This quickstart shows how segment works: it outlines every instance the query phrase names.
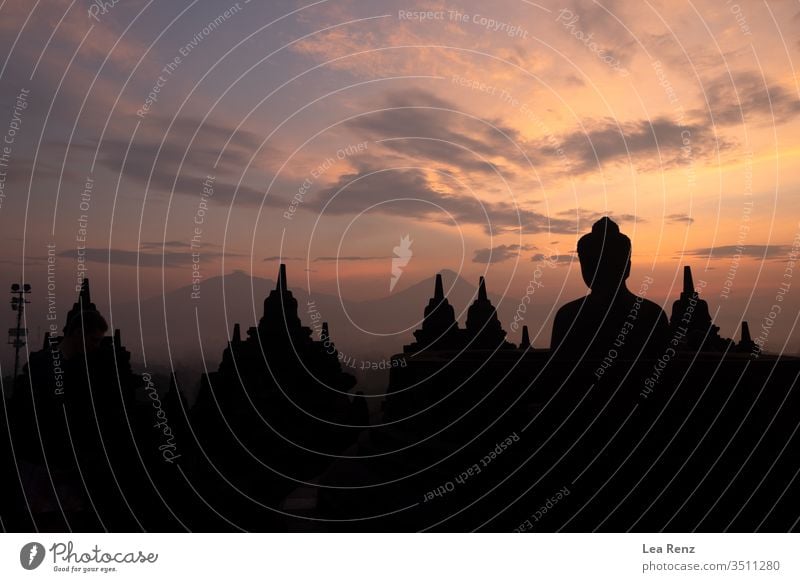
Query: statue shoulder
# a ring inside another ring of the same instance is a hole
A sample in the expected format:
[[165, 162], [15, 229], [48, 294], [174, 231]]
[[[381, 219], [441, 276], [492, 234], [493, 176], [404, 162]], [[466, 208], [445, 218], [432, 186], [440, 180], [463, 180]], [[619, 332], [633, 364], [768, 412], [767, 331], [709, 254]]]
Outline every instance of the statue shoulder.
[[586, 297], [582, 297], [566, 303], [559, 308], [556, 314], [556, 318], [565, 317], [574, 317], [581, 309], [584, 305], [586, 301]]

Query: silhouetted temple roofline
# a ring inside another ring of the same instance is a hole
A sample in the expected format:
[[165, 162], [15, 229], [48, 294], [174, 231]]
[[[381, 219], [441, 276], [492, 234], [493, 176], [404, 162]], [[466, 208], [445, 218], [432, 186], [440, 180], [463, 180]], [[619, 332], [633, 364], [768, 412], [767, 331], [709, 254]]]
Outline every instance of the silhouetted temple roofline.
[[67, 314], [65, 325], [75, 316], [79, 315], [81, 312], [92, 311], [98, 311], [96, 307], [92, 302], [89, 282], [89, 278], [83, 278], [77, 300]]
[[455, 316], [455, 311], [444, 294], [443, 279], [441, 273], [436, 273], [435, 278], [433, 296], [424, 309], [424, 315], [421, 327], [413, 332], [416, 342], [403, 347], [404, 351], [417, 350], [428, 347], [435, 343], [439, 349], [454, 349], [460, 346], [460, 332]]
[[231, 343], [239, 343], [241, 342], [241, 338], [240, 323], [235, 323], [234, 326], [232, 335], [231, 339]]
[[264, 307], [263, 314], [258, 324], [260, 342], [273, 342], [287, 335], [295, 337], [293, 341], [311, 341], [312, 328], [304, 327], [299, 317], [298, 302], [289, 288], [286, 265], [281, 263], [275, 289], [271, 290], [263, 303]]
[[514, 348], [514, 345], [504, 340], [506, 333], [502, 328], [495, 309], [488, 297], [485, 279], [482, 275], [479, 279], [478, 297], [467, 310], [466, 329], [466, 339], [471, 349], [493, 349], [499, 346], [505, 348]]
[[684, 269], [683, 289], [679, 298], [673, 304], [670, 323], [673, 328], [678, 330], [685, 329], [686, 336], [680, 341], [680, 349], [684, 350], [710, 352], [719, 352], [726, 349], [730, 340], [723, 339], [719, 335], [719, 326], [714, 325], [707, 302], [700, 297], [700, 292], [695, 289], [691, 268], [688, 264]]

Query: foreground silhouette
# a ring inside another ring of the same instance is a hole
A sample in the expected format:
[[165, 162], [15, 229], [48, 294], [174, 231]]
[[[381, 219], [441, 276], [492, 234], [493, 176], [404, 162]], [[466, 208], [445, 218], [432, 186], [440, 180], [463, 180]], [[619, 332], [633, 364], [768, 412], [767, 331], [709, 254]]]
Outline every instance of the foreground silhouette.
[[46, 338], [42, 351], [33, 353], [0, 420], [11, 419], [10, 427], [0, 426], [0, 518], [9, 531], [414, 531], [418, 530], [575, 531], [782, 531], [798, 529], [800, 395], [795, 387], [800, 371], [798, 359], [763, 354], [744, 321], [739, 343], [720, 337], [688, 268], [669, 323], [659, 307], [629, 289], [631, 244], [610, 219], [599, 220], [578, 245], [582, 274], [592, 293], [559, 309], [553, 333], [554, 350], [533, 349], [526, 327], [518, 347], [509, 342], [481, 277], [462, 329], [438, 275], [415, 340], [394, 358], [382, 408], [369, 422], [365, 395], [355, 391], [355, 378], [343, 372], [329, 326], [320, 320], [305, 327], [282, 264], [275, 289], [265, 298], [262, 319], [243, 336], [236, 323], [217, 370], [203, 375], [197, 401], [189, 408], [178, 379], [134, 374], [118, 329], [110, 338], [85, 282], [61, 338]]
[[22, 508], [39, 530], [50, 531], [105, 529], [103, 518], [119, 528], [135, 527], [135, 523], [120, 517], [126, 513], [125, 502], [116, 483], [120, 481], [133, 487], [133, 479], [128, 471], [130, 458], [129, 408], [132, 395], [127, 353], [119, 344], [119, 332], [112, 338], [104, 336], [109, 326], [91, 301], [88, 281], [84, 280], [78, 299], [70, 312], [61, 337], [45, 336], [43, 349], [32, 354], [10, 403], [11, 430], [24, 502], [9, 513], [18, 515]]

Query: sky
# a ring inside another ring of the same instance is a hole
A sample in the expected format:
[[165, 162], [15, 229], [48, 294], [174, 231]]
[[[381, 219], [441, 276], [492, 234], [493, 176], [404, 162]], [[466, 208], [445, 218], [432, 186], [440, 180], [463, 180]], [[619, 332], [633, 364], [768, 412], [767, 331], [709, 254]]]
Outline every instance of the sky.
[[[800, 296], [791, 261], [800, 247], [800, 84], [800, 1], [591, 1], [411, 2], [328, 0], [304, 2], [121, 0], [4, 0], [0, 7], [0, 160], [3, 282], [30, 281], [40, 326], [46, 297], [49, 248], [59, 301], [65, 312], [80, 276], [89, 275], [101, 306], [135, 301], [237, 271], [273, 279], [282, 260], [299, 286], [354, 301], [386, 297], [448, 268], [473, 283], [484, 274], [493, 292], [516, 305], [533, 278], [543, 284], [536, 300], [558, 305], [586, 293], [574, 254], [577, 239], [601, 216], [612, 216], [633, 242], [632, 292], [652, 276], [648, 296], [667, 308], [680, 292], [683, 266], [690, 264], [724, 336], [735, 337], [742, 318], [769, 334], [768, 350], [798, 352], [795, 328]], [[396, 248], [401, 249], [400, 277], [390, 292]], [[782, 311], [771, 318], [779, 294]]]

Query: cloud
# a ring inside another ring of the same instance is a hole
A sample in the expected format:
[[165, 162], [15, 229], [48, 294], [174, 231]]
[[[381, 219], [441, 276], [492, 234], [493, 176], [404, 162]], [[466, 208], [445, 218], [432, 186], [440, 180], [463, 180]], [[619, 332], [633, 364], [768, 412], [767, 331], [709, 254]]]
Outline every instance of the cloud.
[[628, 213], [617, 214], [609, 210], [603, 211], [596, 211], [580, 208], [575, 208], [557, 212], [557, 216], [574, 217], [579, 227], [577, 232], [581, 232], [598, 220], [603, 217], [608, 217], [620, 224], [628, 222], [638, 223], [647, 222], [644, 218]]
[[[704, 85], [704, 88], [714, 122], [723, 125], [733, 125], [745, 122], [752, 123], [759, 120], [768, 124], [779, 124], [790, 120], [800, 113], [800, 100], [793, 89], [768, 80], [759, 71], [740, 71], [731, 76], [727, 73]], [[705, 118], [709, 117], [709, 110], [693, 111], [694, 116]]]
[[539, 262], [543, 262], [553, 267], [560, 266], [568, 266], [574, 264], [578, 265], [579, 261], [577, 256], [574, 252], [564, 255], [559, 254], [555, 255], [549, 255], [542, 253], [537, 253], [532, 256], [531, 261], [539, 263]]
[[[464, 170], [494, 174], [495, 166], [491, 161], [501, 158], [511, 163], [522, 158], [514, 143], [520, 144], [525, 141], [517, 130], [496, 119], [481, 121], [454, 103], [421, 89], [408, 89], [384, 95], [377, 107], [379, 110], [350, 121], [350, 127], [364, 133], [376, 140], [391, 140], [381, 142], [384, 147], [406, 156], [431, 160]], [[488, 162], [480, 160], [480, 156], [486, 158]]]
[[[475, 63], [470, 55], [438, 46], [442, 40], [442, 35], [459, 35], [464, 30], [456, 23], [436, 22], [435, 28], [419, 26], [417, 22], [400, 21], [394, 17], [397, 13], [397, 4], [393, 2], [375, 2], [370, 4], [370, 16], [378, 16], [367, 21], [329, 28], [333, 22], [343, 23], [354, 18], [354, 5], [348, 2], [326, 3], [323, 11], [303, 13], [302, 19], [309, 24], [308, 31], [328, 28], [306, 39], [290, 44], [289, 50], [318, 62], [327, 62], [326, 68], [342, 71], [359, 78], [373, 79], [401, 75], [419, 75], [421, 70], [430, 75], [443, 75], [453, 70], [465, 70]], [[442, 3], [437, 7], [427, 2], [425, 10], [446, 10], [452, 7]], [[470, 39], [470, 46], [478, 47], [477, 41], [474, 37]], [[393, 47], [406, 47], [400, 50], [385, 50]], [[387, 17], [382, 19], [382, 10]], [[493, 48], [498, 48], [495, 41]]]
[[792, 249], [791, 245], [746, 245], [742, 246], [732, 245], [723, 245], [721, 246], [700, 248], [684, 251], [681, 255], [688, 256], [694, 256], [713, 259], [731, 258], [737, 256], [747, 257], [757, 259], [778, 260], [783, 259], [787, 259]]
[[[163, 241], [144, 241], [140, 243], [140, 251], [147, 253], [160, 253], [164, 250], [184, 252], [191, 252], [191, 244], [188, 242], [177, 240]], [[204, 241], [202, 245], [204, 255], [210, 249], [217, 249], [221, 251], [223, 249], [222, 245]], [[224, 253], [229, 256], [234, 253], [229, 252]]]
[[585, 87], [585, 83], [583, 79], [578, 76], [574, 74], [567, 74], [561, 79], [562, 85], [569, 87]]
[[348, 262], [353, 261], [355, 262], [360, 261], [383, 260], [393, 258], [389, 256], [321, 256], [314, 259], [314, 262]]
[[680, 223], [690, 225], [694, 223], [695, 219], [691, 217], [686, 214], [680, 213], [670, 214], [665, 217], [668, 223]]
[[[96, 248], [85, 248], [84, 253], [85, 259], [90, 262], [122, 266], [138, 266], [144, 268], [154, 267], [161, 268], [162, 266], [166, 268], [184, 266], [191, 264], [192, 258], [191, 251], [180, 252], [176, 251], [168, 251], [161, 253], [118, 249]], [[212, 259], [222, 258], [223, 253], [204, 250], [201, 258], [206, 262]], [[75, 258], [77, 251], [69, 250], [58, 253], [58, 257]], [[223, 255], [227, 258], [242, 256], [236, 253], [227, 252]]]
[[[103, 141], [100, 153], [100, 162], [117, 172], [124, 158], [128, 170], [145, 179], [154, 165], [156, 169], [175, 174], [183, 159], [182, 172], [191, 169], [198, 170], [204, 174], [235, 173], [241, 169], [260, 145], [261, 139], [253, 133], [217, 124], [208, 120], [204, 122], [199, 118], [186, 116], [175, 120], [165, 139], [163, 133], [171, 120], [154, 117], [151, 123], [145, 125], [152, 130], [140, 133], [128, 152], [128, 137], [112, 137]], [[95, 143], [88, 143], [80, 147], [94, 153]], [[228, 142], [223, 154], [222, 147]], [[218, 157], [220, 161], [215, 167]]]
[[[120, 2], [113, 12], [108, 13], [100, 26], [87, 16], [87, 1], [51, 0], [36, 3], [25, 0], [7, 0], [1, 3], [0, 36], [7, 41], [4, 45], [5, 54], [15, 47], [3, 74], [3, 98], [23, 87], [30, 89], [33, 99], [27, 115], [32, 117], [31, 108], [43, 117], [52, 97], [55, 105], [48, 121], [63, 131], [75, 121], [79, 106], [83, 106], [81, 129], [102, 130], [109, 107], [114, 106], [118, 114], [130, 120], [142, 101], [139, 92], [133, 89], [139, 81], [149, 85], [164, 65], [154, 58], [140, 58], [147, 52], [149, 41], [145, 42], [131, 29], [124, 33], [126, 21], [139, 11], [141, 2]], [[128, 90], [120, 93], [124, 81], [136, 65], [136, 71]], [[60, 81], [66, 67], [68, 74]]]
[[526, 245], [512, 244], [510, 245], [500, 245], [495, 247], [478, 249], [476, 250], [472, 261], [476, 263], [487, 264], [499, 263], [518, 256], [521, 251], [528, 251], [537, 248], [533, 245]]
[[[251, 157], [259, 148], [261, 139], [257, 134], [209, 121], [202, 123], [200, 118], [186, 116], [176, 120], [162, 145], [163, 131], [170, 121], [153, 117], [156, 122], [145, 125], [152, 131], [143, 131], [128, 149], [128, 138], [110, 137], [103, 141], [98, 163], [117, 174], [124, 164], [124, 176], [145, 185], [149, 178], [151, 188], [164, 193], [173, 192], [198, 198], [202, 191], [202, 183], [210, 174], [215, 177], [212, 201], [219, 203], [230, 203], [233, 199], [236, 183]], [[264, 191], [251, 187], [243, 180], [236, 195], [237, 204], [260, 205], [264, 197]], [[272, 194], [263, 201], [265, 206], [283, 207], [286, 203]], [[72, 144], [71, 148], [93, 153], [96, 145], [88, 142], [83, 144]], [[261, 158], [275, 157], [276, 149], [267, 146], [260, 151]], [[255, 169], [256, 159], [250, 167]], [[220, 176], [230, 176], [228, 181]], [[222, 147], [228, 142], [223, 154]]]
[[[105, 19], [101, 26], [93, 26], [94, 21], [89, 18], [81, 3], [73, 10], [69, 0], [49, 0], [34, 9], [34, 3], [25, 1], [3, 2], [3, 16], [0, 20], [0, 30], [7, 35], [15, 35], [20, 32], [23, 22], [27, 21], [21, 43], [16, 49], [28, 52], [34, 58], [38, 58], [42, 50], [42, 39], [47, 39], [52, 33], [51, 50], [55, 58], [63, 58], [64, 52], [57, 49], [68, 50], [70, 54], [85, 37], [79, 55], [80, 60], [93, 59], [98, 63], [105, 59], [121, 70], [126, 71], [132, 67], [147, 48], [146, 44], [135, 39], [130, 35], [122, 35], [123, 28], [112, 18]], [[134, 10], [130, 10], [130, 15], [135, 14]]]
[[[647, 170], [667, 169], [686, 165], [692, 162], [710, 158], [714, 155], [717, 149], [726, 150], [733, 146], [728, 142], [715, 136], [709, 128], [700, 124], [681, 125], [661, 116], [651, 121], [645, 120], [619, 123], [611, 119], [585, 121], [586, 130], [573, 132], [565, 135], [559, 140], [561, 148], [573, 165], [571, 171], [582, 174], [600, 170], [603, 164], [620, 163], [634, 163]], [[544, 142], [539, 147], [549, 155], [558, 155], [551, 144]]]
[[392, 169], [371, 171], [366, 167], [356, 173], [342, 175], [334, 185], [321, 191], [302, 207], [308, 210], [339, 215], [354, 215], [370, 207], [376, 212], [396, 217], [400, 216], [417, 220], [430, 220], [453, 226], [453, 222], [460, 224], [481, 225], [486, 232], [495, 234], [521, 230], [525, 234], [542, 232], [575, 233], [575, 221], [558, 218], [552, 218], [509, 202], [480, 200], [473, 196], [436, 190], [429, 182], [423, 172], [417, 169]]

